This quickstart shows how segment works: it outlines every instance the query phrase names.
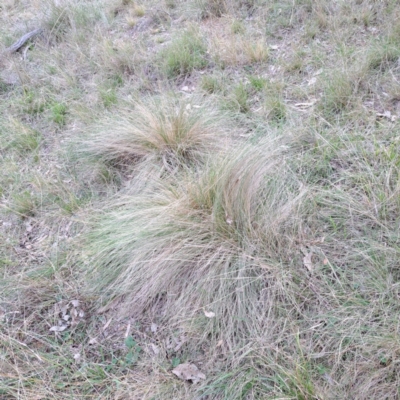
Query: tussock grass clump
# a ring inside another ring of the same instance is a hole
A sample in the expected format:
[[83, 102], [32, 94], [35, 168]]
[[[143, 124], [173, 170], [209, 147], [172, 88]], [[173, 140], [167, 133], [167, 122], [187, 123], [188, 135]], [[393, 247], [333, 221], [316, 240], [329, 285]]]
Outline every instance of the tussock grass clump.
[[0, 135], [0, 151], [4, 151], [13, 149], [18, 153], [23, 156], [37, 151], [43, 139], [41, 133], [22, 123], [22, 122], [15, 119], [11, 119], [11, 120], [4, 124], [4, 126], [0, 126], [0, 130], [4, 130], [4, 134]]
[[336, 115], [347, 110], [352, 106], [352, 102], [355, 91], [355, 85], [354, 78], [349, 71], [332, 71], [325, 84], [321, 105], [321, 109], [327, 117]]
[[[104, 38], [99, 35], [98, 40], [100, 43], [91, 50], [93, 61], [96, 65], [98, 63], [101, 71], [106, 73], [109, 78], [113, 79], [116, 75], [120, 75], [121, 78], [135, 73], [139, 73], [144, 62], [145, 55], [144, 57], [143, 45], [138, 38], [134, 43], [120, 40], [111, 41], [109, 38]], [[99, 64], [99, 59], [101, 60]]]
[[253, 0], [245, 0], [241, 1], [233, 0], [194, 0], [192, 7], [197, 16], [203, 19], [210, 18], [218, 18], [222, 17], [226, 15], [231, 15], [247, 13], [251, 13], [257, 6], [257, 1]]
[[69, 32], [73, 31], [75, 34], [77, 30], [83, 29], [87, 30], [87, 28], [93, 26], [94, 23], [107, 20], [107, 7], [99, 7], [96, 3], [84, 2], [78, 0], [74, 0], [67, 2], [60, 2], [52, 0], [48, 1], [42, 2], [43, 21], [42, 22], [43, 27], [50, 33], [50, 38], [55, 39], [57, 41], [66, 40]]
[[227, 105], [228, 108], [241, 113], [247, 113], [250, 111], [249, 98], [249, 91], [245, 84], [241, 83], [233, 87], [232, 93], [228, 96]]
[[393, 40], [387, 39], [373, 44], [367, 53], [366, 60], [366, 67], [370, 70], [383, 70], [388, 68], [392, 64], [394, 65], [400, 56], [400, 52], [399, 43], [393, 42]]
[[38, 210], [39, 206], [39, 200], [35, 194], [35, 193], [25, 190], [24, 192], [18, 193], [13, 194], [9, 200], [7, 207], [7, 210], [12, 212], [18, 215], [23, 218], [28, 218], [26, 217], [34, 216]]
[[208, 63], [206, 56], [206, 48], [205, 43], [197, 30], [193, 28], [187, 30], [177, 37], [164, 49], [160, 52], [159, 56], [162, 70], [168, 78], [175, 78], [190, 74], [193, 70], [205, 68]]
[[226, 89], [227, 84], [227, 80], [225, 76], [221, 75], [203, 75], [200, 84], [201, 88], [206, 92], [210, 94], [224, 93]]
[[[201, 309], [211, 307], [218, 315], [219, 324], [227, 334], [227, 340], [237, 341], [243, 335], [253, 333], [255, 328], [246, 326], [255, 322], [246, 318], [246, 314], [255, 311], [259, 304], [257, 300], [267, 275], [283, 260], [288, 258], [300, 233], [299, 211], [306, 204], [306, 191], [285, 166], [281, 158], [284, 149], [276, 139], [249, 147], [216, 163], [212, 162], [199, 174], [190, 174], [173, 184], [160, 182], [147, 191], [136, 196], [124, 197], [114, 204], [107, 205], [106, 211], [99, 218], [87, 242], [94, 259], [95, 270], [89, 272], [95, 291], [101, 292], [107, 300], [117, 296], [123, 296], [122, 314], [134, 313], [139, 316], [146, 311], [171, 321], [189, 317], [197, 319]], [[237, 337], [232, 333], [242, 325], [243, 331], [237, 331]]]
[[163, 169], [170, 172], [185, 165], [201, 162], [209, 153], [221, 151], [227, 139], [226, 132], [221, 123], [222, 115], [211, 108], [209, 104], [201, 103], [197, 105], [188, 101], [171, 98], [150, 98], [142, 102], [135, 103], [133, 109], [126, 109], [117, 116], [109, 116], [101, 122], [101, 128], [93, 133], [84, 146], [89, 157], [94, 157], [114, 166], [128, 166], [140, 162], [157, 165]]
[[228, 0], [196, 0], [195, 5], [199, 10], [201, 14], [201, 18], [214, 17], [220, 17], [228, 12]]
[[214, 58], [217, 64], [224, 68], [230, 66], [247, 65], [265, 62], [269, 56], [269, 51], [265, 39], [261, 38], [256, 40], [250, 40], [243, 36], [236, 36], [224, 34], [223, 29], [215, 32], [210, 45], [210, 51]]
[[383, 71], [391, 66], [394, 67], [400, 56], [400, 39], [399, 35], [400, 31], [400, 24], [397, 16], [394, 21], [391, 21], [388, 25], [386, 34], [381, 36], [377, 39], [373, 40], [371, 45], [366, 54], [365, 66], [370, 70], [379, 70]]

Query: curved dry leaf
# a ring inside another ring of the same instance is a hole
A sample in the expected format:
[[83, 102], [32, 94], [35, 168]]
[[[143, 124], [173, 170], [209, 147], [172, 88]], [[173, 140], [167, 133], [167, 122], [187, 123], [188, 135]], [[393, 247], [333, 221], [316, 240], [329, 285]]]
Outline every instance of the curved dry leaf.
[[50, 331], [57, 332], [61, 332], [65, 330], [69, 326], [65, 325], [61, 325], [59, 326], [53, 326], [48, 330]]
[[71, 302], [69, 302], [73, 305], [72, 306], [76, 308], [79, 307], [80, 303], [80, 301], [78, 300], [71, 300]]
[[202, 380], [206, 379], [206, 375], [199, 370], [196, 365], [189, 363], [185, 363], [179, 365], [171, 371], [174, 374], [180, 379], [188, 381], [192, 381], [195, 384]]
[[205, 311], [204, 309], [204, 315], [208, 318], [213, 318], [215, 317], [215, 313], [211, 311]]
[[312, 252], [309, 252], [303, 259], [304, 266], [310, 271], [308, 272], [313, 272], [312, 256]]
[[300, 249], [304, 256], [303, 261], [304, 266], [312, 273], [313, 271], [312, 257], [313, 253], [312, 251], [307, 251], [309, 250], [305, 247], [303, 246], [302, 245]]

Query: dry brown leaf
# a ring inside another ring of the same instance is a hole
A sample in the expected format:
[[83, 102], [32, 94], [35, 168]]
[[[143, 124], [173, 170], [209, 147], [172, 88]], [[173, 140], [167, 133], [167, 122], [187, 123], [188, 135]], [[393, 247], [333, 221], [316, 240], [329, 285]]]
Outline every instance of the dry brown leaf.
[[160, 351], [159, 347], [152, 343], [150, 345], [154, 354], [158, 355]]
[[71, 302], [70, 302], [72, 306], [76, 308], [79, 307], [80, 303], [80, 301], [78, 300], [71, 300]]
[[68, 326], [66, 325], [61, 325], [59, 326], [52, 326], [49, 330], [49, 331], [56, 332], [61, 332], [67, 329]]
[[174, 374], [180, 379], [188, 381], [192, 381], [195, 384], [201, 381], [202, 380], [206, 379], [206, 375], [201, 372], [196, 365], [189, 363], [185, 363], [179, 365], [171, 371]]
[[174, 351], [177, 351], [182, 347], [186, 340], [184, 336], [182, 336], [181, 335], [180, 340], [174, 337], [173, 338], [174, 342], [175, 340], [176, 346], [174, 347]]
[[386, 118], [390, 120], [391, 122], [395, 122], [396, 121], [398, 117], [396, 115], [392, 115], [392, 113], [388, 110], [386, 110], [382, 113], [378, 113], [375, 115], [379, 118]]
[[317, 81], [317, 78], [316, 77], [312, 77], [308, 82], [308, 86], [314, 85]]
[[304, 266], [310, 271], [308, 272], [313, 272], [312, 256], [312, 252], [309, 252], [303, 259]]
[[215, 313], [211, 311], [205, 311], [204, 309], [204, 315], [208, 318], [213, 318], [215, 317]]
[[67, 305], [61, 306], [61, 313], [63, 317], [67, 314], [68, 310], [69, 309], [68, 304]]
[[313, 253], [312, 251], [309, 251], [304, 247], [302, 245], [301, 250], [304, 256], [303, 261], [304, 266], [308, 269], [311, 274], [313, 271], [312, 257]]

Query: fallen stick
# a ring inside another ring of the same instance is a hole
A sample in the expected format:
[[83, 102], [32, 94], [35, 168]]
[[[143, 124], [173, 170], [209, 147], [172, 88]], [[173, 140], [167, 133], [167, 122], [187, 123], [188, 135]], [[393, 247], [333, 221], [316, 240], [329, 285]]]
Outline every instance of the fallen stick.
[[6, 53], [14, 53], [18, 51], [22, 46], [32, 38], [37, 35], [42, 31], [42, 28], [38, 28], [24, 35], [17, 41], [5, 50]]

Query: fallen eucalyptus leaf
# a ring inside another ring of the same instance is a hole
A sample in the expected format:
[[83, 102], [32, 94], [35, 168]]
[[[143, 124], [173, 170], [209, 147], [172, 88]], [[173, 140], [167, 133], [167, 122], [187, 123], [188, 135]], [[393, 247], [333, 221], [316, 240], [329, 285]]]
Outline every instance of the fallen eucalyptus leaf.
[[309, 272], [313, 272], [313, 266], [311, 258], [312, 258], [312, 253], [310, 252], [303, 258], [303, 262], [305, 266], [309, 271]]
[[308, 269], [311, 274], [313, 271], [312, 255], [313, 255], [312, 251], [310, 251], [308, 252], [306, 248], [302, 247], [301, 250], [302, 251], [304, 255], [303, 262], [304, 266]]
[[67, 325], [63, 325], [59, 326], [53, 326], [48, 330], [50, 331], [57, 332], [61, 332], [65, 330], [66, 328], [67, 330]]

